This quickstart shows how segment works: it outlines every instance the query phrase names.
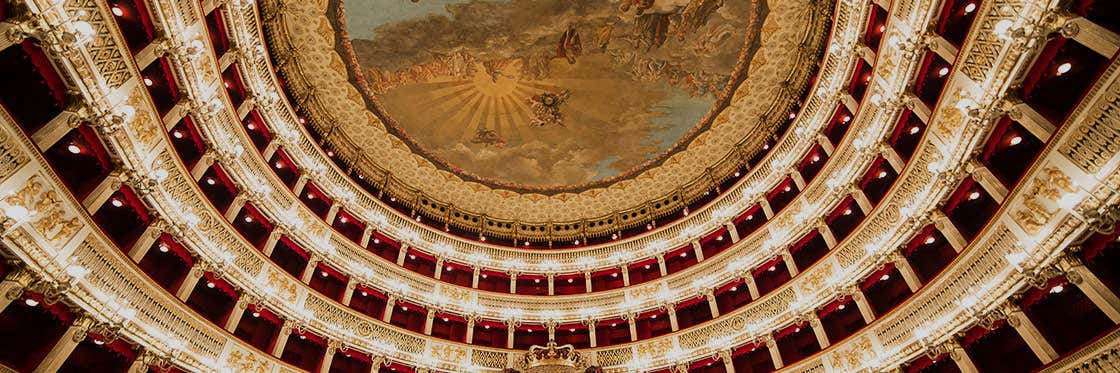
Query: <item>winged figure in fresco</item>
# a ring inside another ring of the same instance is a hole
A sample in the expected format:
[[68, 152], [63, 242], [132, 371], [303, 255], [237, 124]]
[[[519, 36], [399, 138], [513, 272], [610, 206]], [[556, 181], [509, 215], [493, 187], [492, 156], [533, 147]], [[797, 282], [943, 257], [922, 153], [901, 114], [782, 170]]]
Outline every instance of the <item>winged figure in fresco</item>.
[[566, 102], [571, 96], [571, 92], [566, 89], [558, 93], [545, 92], [529, 97], [529, 103], [533, 117], [530, 122], [531, 127], [557, 126], [564, 127], [564, 119], [563, 115], [560, 111], [562, 104]]
[[482, 144], [486, 146], [492, 146], [500, 148], [506, 146], [506, 141], [500, 137], [500, 136], [495, 130], [489, 129], [479, 129], [470, 141], [475, 144]]
[[637, 42], [648, 51], [659, 48], [665, 44], [670, 33], [676, 34], [679, 39], [684, 40], [686, 35], [706, 25], [708, 21], [715, 12], [724, 5], [724, 0], [624, 0], [619, 9], [624, 13], [628, 12], [632, 6], [637, 6], [633, 35]]
[[575, 64], [576, 58], [582, 54], [582, 45], [578, 31], [573, 23], [569, 23], [567, 29], [562, 33], [557, 52], [557, 58], [565, 58], [569, 64]]

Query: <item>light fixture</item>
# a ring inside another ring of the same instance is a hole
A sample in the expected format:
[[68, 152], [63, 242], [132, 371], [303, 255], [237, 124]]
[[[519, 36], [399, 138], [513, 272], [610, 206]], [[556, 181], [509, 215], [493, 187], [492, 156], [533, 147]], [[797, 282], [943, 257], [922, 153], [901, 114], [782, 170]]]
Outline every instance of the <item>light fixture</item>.
[[853, 212], [852, 211], [849, 207], [849, 209], [845, 209], [843, 213], [843, 215], [849, 215]]
[[120, 17], [124, 15], [124, 11], [118, 6], [115, 5], [111, 7], [111, 11], [114, 16]]
[[932, 236], [930, 236], [925, 239], [924, 243], [928, 245], [934, 243], [936, 240], [936, 238]]
[[124, 205], [122, 201], [120, 199], [114, 198], [111, 200], [111, 204], [115, 207], [121, 207]]
[[938, 75], [939, 77], [943, 77], [947, 75], [950, 71], [951, 70], [947, 67], [943, 67], [938, 70]]
[[680, 257], [687, 257], [688, 253], [686, 252], [682, 252], [680, 255]]
[[182, 131], [176, 130], [172, 132], [172, 136], [177, 139], [182, 139], [183, 137], [183, 133], [181, 132]]
[[881, 179], [881, 178], [885, 178], [888, 174], [888, 172], [886, 171], [880, 171], [877, 176], [877, 177]]
[[216, 183], [214, 179], [210, 177], [209, 176], [206, 180], [206, 183], [209, 185], [215, 185], [215, 183]]
[[253, 220], [251, 216], [245, 216], [244, 221], [247, 223], [251, 223]]
[[889, 274], [885, 274], [880, 277], [880, 281], [885, 281], [890, 279], [890, 275]]
[[1013, 136], [1009, 141], [1009, 145], [1014, 146], [1020, 144], [1022, 141], [1022, 137], [1020, 136]]
[[844, 310], [846, 307], [846, 305], [842, 304], [837, 307], [838, 310]]
[[1056, 294], [1061, 292], [1064, 291], [1064, 286], [1062, 285], [1057, 285], [1053, 287], [1052, 287], [1049, 292], [1052, 294]]
[[158, 250], [161, 252], [165, 253], [169, 251], [169, 247], [165, 244], [162, 243], [158, 246]]
[[768, 271], [772, 272], [776, 270], [776, 266], [772, 266], [768, 268]]
[[321, 277], [327, 277], [328, 275], [328, 273], [324, 271], [321, 271]]
[[250, 122], [246, 124], [246, 128], [250, 130], [255, 130], [256, 128], [255, 124], [251, 122]]
[[975, 200], [979, 198], [980, 197], [980, 193], [978, 191], [974, 191], [969, 194], [969, 200]]
[[255, 311], [251, 313], [251, 316], [255, 318], [259, 317], [260, 315], [260, 313]]
[[34, 307], [38, 305], [39, 303], [40, 302], [32, 298], [26, 298], [24, 302], [27, 306]]
[[812, 162], [816, 162], [820, 160], [820, 159], [819, 155], [814, 155], [812, 158]]
[[213, 288], [217, 285], [209, 280], [206, 284], [207, 287], [209, 288]]
[[920, 127], [916, 126], [914, 126], [910, 128], [909, 132], [911, 135], [916, 134], [919, 132], [920, 132]]
[[975, 3], [974, 3], [969, 2], [964, 8], [965, 15], [966, 14], [968, 14], [976, 10], [977, 6]]
[[1064, 74], [1069, 72], [1072, 68], [1072, 64], [1070, 62], [1066, 62], [1059, 65], [1056, 70], [1057, 74], [1057, 76], [1060, 76]]
[[149, 87], [153, 85], [154, 83], [150, 78], [146, 77], [144, 77], [143, 80], [144, 85]]
[[72, 154], [77, 154], [81, 153], [82, 149], [77, 145], [72, 143], [67, 146], [67, 150]]
[[729, 290], [733, 292], [737, 291], [737, 286], [734, 286], [729, 289]]

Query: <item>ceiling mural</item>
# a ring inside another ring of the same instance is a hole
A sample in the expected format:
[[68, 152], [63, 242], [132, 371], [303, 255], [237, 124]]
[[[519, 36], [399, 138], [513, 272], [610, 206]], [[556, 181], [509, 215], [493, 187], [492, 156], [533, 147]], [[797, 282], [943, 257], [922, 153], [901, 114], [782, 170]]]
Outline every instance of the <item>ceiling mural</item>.
[[679, 149], [705, 128], [722, 109], [736, 86], [746, 78], [748, 64], [759, 45], [759, 30], [767, 13], [765, 2], [748, 0], [348, 0], [332, 20], [345, 29], [341, 46], [351, 56], [351, 69], [375, 112], [415, 147], [449, 169], [502, 183], [541, 187], [576, 185], [607, 181], [636, 172]]

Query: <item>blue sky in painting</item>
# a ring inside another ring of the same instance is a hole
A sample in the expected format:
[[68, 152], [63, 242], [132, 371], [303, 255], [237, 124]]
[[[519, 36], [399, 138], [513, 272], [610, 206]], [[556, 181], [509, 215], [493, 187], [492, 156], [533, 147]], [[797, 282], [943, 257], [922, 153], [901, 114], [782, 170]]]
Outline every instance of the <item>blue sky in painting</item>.
[[415, 3], [410, 0], [345, 0], [347, 30], [348, 29], [352, 38], [367, 39], [373, 39], [372, 31], [378, 26], [402, 20], [423, 17], [430, 14], [448, 15], [446, 8], [447, 4], [466, 3], [474, 0], [421, 0]]

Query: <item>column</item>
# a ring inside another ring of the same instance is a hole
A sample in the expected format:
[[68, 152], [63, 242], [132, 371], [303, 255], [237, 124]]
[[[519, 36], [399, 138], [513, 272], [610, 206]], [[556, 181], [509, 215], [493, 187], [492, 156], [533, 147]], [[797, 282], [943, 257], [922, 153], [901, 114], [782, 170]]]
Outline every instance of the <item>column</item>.
[[321, 259], [318, 255], [313, 253], [310, 257], [308, 262], [303, 271], [300, 278], [302, 283], [309, 284], [312, 277], [317, 269], [319, 262], [320, 264]]
[[134, 360], [130, 365], [126, 373], [147, 373], [150, 369], [151, 361], [154, 357], [151, 353], [143, 349], [143, 347], [139, 347], [138, 353]]
[[434, 323], [435, 313], [435, 309], [428, 309], [426, 314], [424, 327], [422, 332], [426, 335], [431, 335], [432, 328]]
[[286, 344], [292, 332], [293, 326], [291, 320], [284, 320], [283, 324], [280, 331], [277, 336], [276, 340], [271, 351], [271, 353], [274, 357], [279, 358], [281, 357], [286, 346]]
[[1037, 138], [1044, 142], [1048, 141], [1052, 136], [1056, 130], [1056, 126], [1048, 119], [1025, 103], [1016, 98], [1008, 112], [1009, 117], [1019, 123], [1033, 135]]
[[363, 231], [363, 233], [359, 241], [360, 246], [364, 248], [368, 246], [372, 236], [373, 229], [371, 225], [367, 225]]
[[766, 336], [765, 343], [772, 360], [775, 369], [781, 369], [784, 365], [782, 358], [775, 339], [772, 334]]
[[279, 228], [274, 228], [270, 233], [265, 245], [262, 249], [262, 252], [266, 257], [271, 255], [277, 244], [282, 235]]
[[248, 192], [242, 191], [238, 193], [224, 213], [224, 217], [230, 222], [234, 221], [243, 208], [247, 202], [249, 198]]
[[1066, 272], [1067, 279], [1076, 286], [1104, 313], [1115, 323], [1120, 323], [1120, 298], [1113, 292], [1093, 273], [1081, 262], [1080, 258], [1068, 253], [1059, 260], [1059, 268]]
[[870, 214], [873, 208], [873, 205], [867, 196], [864, 192], [857, 184], [853, 183], [849, 187], [850, 195], [859, 207], [861, 211], [865, 216]]
[[1012, 326], [1024, 340], [1031, 349], [1043, 364], [1047, 364], [1051, 362], [1059, 356], [1057, 352], [1041, 333], [1033, 323], [1016, 304], [1009, 302], [1004, 304], [1004, 312], [1006, 313], [1008, 324]]
[[950, 358], [954, 361], [958, 368], [963, 373], [979, 373], [977, 368], [966, 351], [956, 340], [945, 343], [945, 348], [948, 352]]
[[670, 321], [671, 331], [675, 331], [679, 330], [679, 325], [677, 316], [675, 306], [671, 304], [667, 304], [663, 306], [668, 316]]
[[18, 268], [7, 274], [4, 279], [0, 283], [0, 312], [2, 312], [15, 300], [21, 297], [25, 287], [25, 283], [31, 280], [27, 275], [27, 270], [22, 268]]
[[555, 295], [555, 274], [551, 273], [549, 273], [545, 276], [547, 276], [547, 294], [550, 295]]
[[270, 160], [273, 156], [279, 149], [280, 144], [276, 138], [273, 138], [266, 146], [266, 147], [262, 152], [262, 156], [266, 161]]
[[203, 276], [204, 270], [200, 264], [196, 262], [182, 282], [176, 292], [176, 297], [184, 302], [188, 299], [199, 281]]
[[339, 342], [335, 341], [329, 341], [322, 360], [319, 367], [319, 373], [329, 373], [333, 360], [335, 354], [339, 346]]
[[791, 277], [796, 277], [799, 271], [790, 251], [788, 246], [781, 248], [781, 255], [784, 263], [788, 270]]
[[710, 313], [711, 313], [712, 319], [718, 318], [720, 315], [720, 313], [716, 299], [716, 298], [712, 289], [707, 289], [704, 295], [708, 304]]
[[149, 224], [139, 238], [132, 245], [128, 252], [129, 257], [136, 263], [139, 263], [150, 250], [151, 246], [155, 243], [163, 232], [163, 230], [166, 224], [162, 219], [157, 219]]
[[850, 290], [851, 296], [866, 324], [870, 324], [875, 319], [875, 315], [862, 290], [857, 285]]
[[582, 324], [583, 323], [587, 328], [589, 335], [589, 339], [590, 347], [593, 348], [597, 347], [596, 324], [594, 320], [583, 320]]
[[724, 364], [724, 368], [726, 373], [735, 373], [734, 363], [732, 359], [732, 351], [728, 349], [729, 350], [721, 350], [718, 354], [719, 358], [722, 362]]
[[692, 240], [691, 243], [692, 248], [697, 261], [701, 261], [705, 260], [705, 256], [699, 241], [695, 240]]
[[916, 292], [921, 286], [921, 282], [907, 260], [900, 252], [896, 251], [891, 254], [890, 259], [903, 278], [912, 293]]
[[632, 313], [628, 313], [623, 317], [627, 321], [630, 335], [630, 341], [637, 341], [638, 339], [637, 330], [635, 320], [637, 315]]
[[941, 210], [935, 210], [931, 213], [930, 218], [937, 229], [948, 241], [955, 251], [959, 253], [968, 245], [968, 241], [960, 232], [948, 217]]
[[83, 199], [82, 203], [91, 215], [97, 212], [113, 194], [119, 190], [122, 184], [120, 179], [121, 173], [119, 170], [115, 170], [107, 176]]
[[1008, 193], [1008, 188], [982, 163], [975, 159], [969, 159], [965, 165], [965, 169], [998, 204], [1002, 204], [1006, 198]]
[[238, 300], [230, 313], [224, 326], [225, 330], [231, 333], [235, 332], [238, 325], [250, 303], [249, 296], [243, 294]]
[[757, 285], [752, 273], [748, 273], [748, 275], [744, 277], [744, 282], [746, 283], [750, 295], [752, 300], [756, 300], [760, 298], [760, 292]]
[[341, 303], [346, 306], [350, 305], [352, 301], [353, 295], [355, 291], [357, 283], [354, 276], [350, 276], [343, 294], [343, 297]]
[[835, 149], [835, 147], [832, 143], [828, 138], [826, 134], [822, 133], [817, 133], [817, 142], [821, 147], [827, 156], [832, 156]]
[[905, 162], [889, 144], [884, 143], [880, 143], [878, 148], [879, 152], [889, 164], [896, 174], [900, 174], [905, 166]]
[[774, 212], [768, 200], [764, 197], [759, 199], [759, 204], [761, 207], [767, 220], [773, 219]]
[[292, 189], [293, 192], [297, 197], [301, 195], [302, 192], [309, 180], [309, 175], [305, 174], [300, 174], [297, 180], [293, 186]]
[[816, 313], [811, 313], [808, 317], [809, 319], [809, 323], [821, 349], [826, 349], [830, 344], [825, 330], [820, 320], [818, 315]]
[[444, 271], [447, 269], [444, 266], [444, 258], [437, 256], [436, 258], [434, 278], [437, 280], [440, 280]]
[[33, 372], [37, 373], [57, 372], [80, 342], [84, 341], [87, 337], [88, 330], [93, 324], [94, 321], [85, 316], [81, 316], [74, 321], [54, 345], [46, 356], [39, 364]]
[[738, 242], [741, 238], [738, 233], [737, 228], [732, 222], [724, 223], [729, 235], [732, 243]]
[[473, 341], [474, 332], [476, 321], [478, 317], [472, 314], [467, 316], [466, 325], [466, 331], [465, 336], [464, 343], [471, 344]]
[[799, 170], [795, 167], [791, 167], [789, 174], [795, 185], [799, 190], [804, 190], [806, 185], [805, 181]]
[[332, 225], [338, 213], [342, 207], [340, 203], [336, 202], [332, 203], [324, 219], [324, 220], [328, 225]]
[[196, 163], [191, 168], [190, 172], [193, 180], [197, 182], [215, 162], [216, 155], [214, 150], [208, 149]]
[[624, 284], [624, 286], [630, 286], [630, 282], [628, 270], [628, 266], [624, 263], [620, 268], [620, 269]]
[[383, 313], [382, 320], [384, 322], [389, 323], [391, 319], [394, 308], [395, 310], [396, 296], [391, 294], [390, 294], [386, 302], [385, 308]]
[[472, 268], [472, 280], [471, 287], [475, 289], [477, 289], [479, 285], [480, 277], [480, 268], [476, 266]]
[[402, 244], [399, 251], [398, 252], [398, 256], [396, 262], [397, 266], [403, 266], [406, 258], [407, 258], [407, 251], [409, 247], [407, 244]]
[[516, 272], [509, 272], [510, 280], [510, 293], [512, 294], [516, 294], [517, 281], [516, 281], [518, 273]]
[[592, 286], [592, 277], [590, 272], [584, 272], [584, 276], [585, 290], [586, 293], [590, 293], [593, 291]]
[[[1067, 26], [1063, 29], [1063, 33], [1071, 33], [1073, 39], [1107, 58], [1111, 57], [1116, 54], [1120, 46], [1120, 36], [1103, 27], [1100, 26], [1085, 18], [1078, 16], [1067, 21]], [[1069, 32], [1065, 32], [1068, 28]]]
[[45, 151], [54, 145], [72, 130], [76, 128], [81, 124], [81, 120], [77, 113], [82, 110], [81, 105], [74, 102], [58, 115], [53, 118], [42, 127], [31, 134], [31, 139], [41, 151]]
[[833, 249], [837, 244], [837, 240], [834, 234], [824, 218], [818, 218], [816, 224], [816, 228], [818, 232], [822, 238], [825, 242], [828, 249]]
[[515, 323], [507, 321], [506, 326], [507, 324], [507, 338], [506, 349], [512, 349], [514, 345], [515, 329], [516, 328]]
[[665, 258], [663, 254], [659, 254], [657, 257], [657, 262], [661, 277], [665, 277], [668, 273]]

